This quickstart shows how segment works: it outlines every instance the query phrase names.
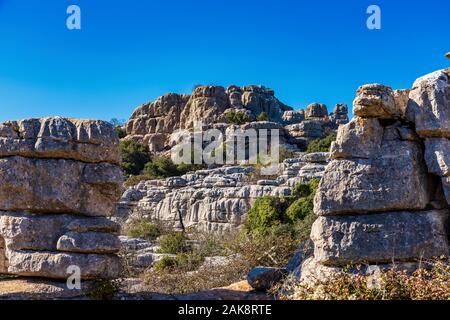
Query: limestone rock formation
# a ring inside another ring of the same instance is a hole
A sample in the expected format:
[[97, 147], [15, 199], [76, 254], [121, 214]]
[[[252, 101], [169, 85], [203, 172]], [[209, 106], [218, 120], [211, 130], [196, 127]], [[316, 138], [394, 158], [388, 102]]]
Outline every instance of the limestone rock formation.
[[450, 191], [449, 187], [450, 147], [449, 140], [450, 84], [448, 70], [442, 70], [420, 78], [415, 82], [413, 90], [394, 90], [382, 85], [365, 85], [358, 90], [354, 105], [355, 119], [339, 128], [337, 140], [331, 146], [331, 161], [325, 171], [315, 198], [314, 211], [319, 217], [314, 224], [311, 235], [314, 245], [314, 255], [306, 260], [296, 271], [304, 282], [319, 281], [340, 273], [356, 264], [364, 264], [363, 269], [349, 269], [356, 273], [370, 274], [375, 270], [397, 267], [410, 271], [416, 269], [420, 260], [449, 255], [449, 239]]
[[328, 158], [327, 153], [305, 155], [295, 159], [287, 159], [280, 166], [280, 175], [275, 179], [271, 177], [252, 178], [253, 167], [233, 166], [227, 166], [215, 169], [197, 171], [178, 177], [161, 180], [146, 181], [128, 189], [124, 194], [119, 204], [119, 214], [117, 218], [122, 224], [129, 220], [143, 218], [159, 220], [175, 227], [183, 226], [211, 232], [222, 232], [235, 229], [241, 225], [248, 210], [256, 199], [263, 196], [286, 196], [291, 194], [293, 187], [299, 183], [306, 182], [313, 178], [320, 178], [324, 172]]
[[324, 104], [314, 103], [310, 105], [309, 105], [306, 110], [305, 113], [305, 117], [306, 119], [317, 118], [323, 118], [328, 117], [328, 112], [327, 108]]
[[349, 122], [348, 112], [348, 108], [347, 104], [337, 104], [334, 109], [332, 113], [330, 114], [330, 118], [331, 122], [338, 126], [342, 124], [345, 124]]
[[132, 139], [148, 145], [151, 151], [157, 153], [169, 150], [172, 146], [170, 135], [179, 129], [192, 129], [195, 122], [200, 121], [208, 128], [218, 125], [227, 126], [227, 115], [232, 112], [243, 113], [249, 122], [255, 122], [259, 114], [266, 113], [268, 122], [286, 126], [280, 135], [295, 148], [304, 148], [312, 140], [323, 137], [327, 128], [334, 130], [340, 125], [348, 122], [348, 109], [346, 105], [337, 105], [332, 115], [328, 118], [328, 111], [325, 105], [316, 103], [308, 106], [307, 110], [294, 110], [277, 99], [273, 90], [262, 86], [253, 85], [241, 87], [232, 85], [226, 89], [220, 86], [198, 86], [191, 95], [183, 95], [171, 93], [165, 95], [152, 102], [143, 105], [136, 109], [125, 126], [126, 139]]
[[120, 269], [119, 259], [116, 255], [121, 246], [117, 236], [120, 226], [106, 218], [114, 213], [115, 205], [122, 192], [122, 174], [119, 166], [120, 158], [118, 147], [118, 138], [111, 125], [101, 121], [56, 118], [32, 119], [6, 122], [0, 125], [0, 218], [0, 273], [37, 277], [64, 279], [68, 278], [68, 266], [79, 266], [82, 279], [103, 278], [113, 278], [119, 275]]

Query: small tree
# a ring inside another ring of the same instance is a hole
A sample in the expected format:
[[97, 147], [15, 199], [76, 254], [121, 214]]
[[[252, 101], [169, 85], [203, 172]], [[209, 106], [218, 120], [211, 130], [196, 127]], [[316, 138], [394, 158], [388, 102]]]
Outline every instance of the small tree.
[[145, 166], [150, 160], [149, 150], [148, 146], [142, 144], [132, 140], [120, 141], [120, 147], [122, 158], [122, 167], [126, 175], [138, 175], [141, 173]]

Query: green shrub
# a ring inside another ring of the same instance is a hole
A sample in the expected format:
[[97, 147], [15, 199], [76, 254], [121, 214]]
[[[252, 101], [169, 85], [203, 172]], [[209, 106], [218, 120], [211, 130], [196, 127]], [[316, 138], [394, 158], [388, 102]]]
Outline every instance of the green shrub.
[[249, 119], [245, 113], [246, 112], [240, 111], [236, 111], [232, 110], [226, 114], [227, 123], [237, 125], [241, 125], [246, 123], [249, 122]]
[[153, 241], [161, 235], [162, 231], [160, 226], [145, 220], [137, 220], [130, 223], [126, 228], [126, 232], [129, 237], [135, 238], [139, 238], [144, 239], [148, 241]]
[[301, 198], [295, 201], [288, 207], [286, 211], [286, 215], [288, 218], [292, 223], [298, 220], [302, 220], [303, 219], [313, 211], [313, 203], [309, 197], [305, 198]]
[[[244, 230], [249, 234], [253, 236], [264, 236], [271, 233], [275, 233], [280, 234], [284, 229], [286, 232], [306, 234], [310, 232], [310, 221], [314, 220], [313, 205], [314, 196], [318, 186], [319, 179], [313, 179], [306, 184], [295, 186], [293, 197], [266, 197], [258, 198], [248, 212], [244, 225]], [[307, 220], [303, 223], [301, 222]]]
[[85, 292], [87, 297], [91, 299], [98, 300], [112, 300], [120, 290], [121, 284], [119, 280], [96, 279], [92, 282], [88, 290]]
[[335, 134], [337, 133], [331, 133], [324, 138], [322, 139], [318, 139], [310, 142], [307, 148], [307, 153], [324, 152], [328, 152], [330, 149], [331, 143], [336, 140], [337, 135]]
[[163, 236], [160, 240], [160, 247], [159, 252], [161, 253], [176, 254], [184, 252], [186, 248], [185, 242], [186, 238], [183, 232], [174, 232]]
[[269, 119], [269, 118], [266, 112], [262, 112], [258, 115], [257, 120], [258, 121], [268, 121]]
[[320, 181], [319, 179], [311, 179], [308, 183], [304, 183], [298, 184], [294, 187], [292, 194], [297, 197], [307, 197], [316, 192], [317, 189]]
[[177, 267], [178, 263], [177, 264], [177, 260], [175, 257], [165, 256], [153, 264], [153, 268], [157, 271], [171, 270]]
[[122, 167], [126, 175], [139, 175], [150, 160], [149, 147], [132, 140], [120, 141], [120, 147], [122, 158]]
[[149, 176], [154, 178], [152, 179], [161, 179], [175, 176], [179, 175], [179, 173], [176, 166], [169, 157], [163, 156], [156, 156], [150, 162], [145, 165], [145, 173]]
[[258, 198], [248, 212], [244, 225], [245, 229], [249, 235], [263, 236], [270, 232], [272, 228], [280, 225], [286, 222], [284, 214], [285, 211], [292, 201], [292, 199], [288, 197], [273, 197], [268, 196], [264, 197]]
[[178, 165], [174, 164], [171, 158], [166, 156], [155, 156], [152, 160], [145, 165], [145, 175], [150, 179], [162, 179], [170, 177], [180, 176], [186, 174], [187, 172], [199, 170], [204, 169], [206, 165], [200, 164], [180, 164]]

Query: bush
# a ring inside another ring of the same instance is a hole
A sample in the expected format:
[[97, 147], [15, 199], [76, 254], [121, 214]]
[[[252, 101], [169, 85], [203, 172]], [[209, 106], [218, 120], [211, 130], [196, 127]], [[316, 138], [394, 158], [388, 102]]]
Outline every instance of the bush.
[[258, 115], [257, 120], [258, 121], [268, 121], [269, 119], [269, 118], [266, 112], [262, 112]]
[[98, 279], [92, 282], [90, 288], [85, 292], [86, 296], [91, 299], [98, 300], [112, 300], [120, 290], [121, 285], [120, 281], [116, 280]]
[[146, 175], [155, 179], [161, 179], [175, 176], [179, 175], [179, 171], [178, 171], [176, 166], [169, 157], [163, 156], [155, 156], [150, 163], [145, 164], [145, 171]]
[[176, 259], [175, 257], [165, 256], [153, 264], [153, 268], [157, 271], [171, 270], [177, 267], [178, 264]]
[[270, 232], [272, 228], [287, 222], [284, 213], [285, 211], [292, 201], [292, 199], [288, 197], [273, 197], [267, 196], [265, 197], [258, 198], [248, 212], [244, 225], [246, 232], [251, 235], [260, 236], [266, 235]]
[[184, 252], [186, 248], [185, 243], [186, 238], [183, 232], [174, 232], [163, 236], [160, 240], [160, 247], [159, 252], [162, 253], [172, 254], [176, 254]]
[[229, 262], [225, 265], [219, 265], [212, 268], [203, 268], [197, 272], [187, 272], [197, 268], [204, 261], [203, 254], [196, 252], [185, 254], [178, 254], [174, 261], [176, 261], [177, 267], [169, 267], [151, 271], [144, 275], [149, 290], [170, 294], [199, 292], [204, 290], [226, 286], [239, 281], [246, 279], [248, 272], [253, 268], [257, 266], [284, 267], [290, 259], [298, 247], [299, 243], [298, 239], [290, 235], [278, 235], [270, 234], [264, 237], [250, 237], [242, 233], [235, 232], [228, 234], [224, 234], [220, 239], [207, 237], [208, 245], [206, 246], [214, 251], [212, 252], [220, 252], [220, 256], [228, 256], [235, 255], [237, 258], [230, 258]]
[[145, 166], [150, 160], [149, 147], [132, 140], [120, 141], [120, 147], [122, 158], [122, 167], [126, 175], [138, 175], [141, 173]]
[[322, 139], [318, 139], [310, 142], [307, 148], [307, 153], [322, 152], [327, 152], [330, 150], [331, 144], [334, 140], [335, 141], [337, 136], [336, 133], [331, 133], [324, 138]]
[[298, 220], [301, 220], [305, 218], [312, 212], [313, 212], [313, 203], [309, 197], [305, 198], [301, 198], [295, 201], [288, 207], [286, 211], [286, 215], [291, 222], [292, 223]]
[[[308, 223], [303, 224], [297, 223], [310, 216], [314, 218], [313, 207], [313, 202], [319, 181], [318, 179], [313, 179], [306, 184], [301, 184], [296, 186], [291, 197], [266, 197], [258, 198], [252, 207], [248, 212], [244, 225], [245, 231], [249, 234], [255, 236], [263, 236], [275, 232], [279, 232], [281, 226], [285, 224], [290, 225], [285, 227], [286, 230], [290, 230], [303, 234], [310, 231], [309, 218]], [[278, 231], [273, 229], [278, 227]]]
[[226, 114], [227, 123], [237, 125], [241, 125], [246, 123], [249, 122], [249, 119], [245, 113], [246, 112], [240, 111], [236, 111], [232, 110]]
[[153, 241], [159, 237], [162, 233], [161, 227], [155, 224], [145, 220], [137, 220], [130, 223], [126, 228], [126, 232], [129, 237], [135, 238], [139, 238], [144, 239], [148, 241]]
[[147, 178], [152, 179], [162, 179], [170, 177], [180, 176], [186, 174], [187, 172], [199, 170], [204, 169], [206, 165], [194, 164], [180, 164], [178, 165], [174, 164], [171, 158], [166, 156], [157, 156], [152, 159], [152, 161], [146, 164], [145, 169], [145, 174]]

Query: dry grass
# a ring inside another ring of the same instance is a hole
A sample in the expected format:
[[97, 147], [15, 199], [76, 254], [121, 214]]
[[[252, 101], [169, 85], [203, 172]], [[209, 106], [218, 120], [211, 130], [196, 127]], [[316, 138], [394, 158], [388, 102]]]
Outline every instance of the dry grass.
[[393, 269], [382, 272], [374, 283], [374, 278], [362, 275], [346, 274], [336, 276], [325, 282], [318, 281], [312, 285], [303, 285], [296, 283], [285, 283], [283, 287], [283, 292], [291, 292], [291, 294], [282, 296], [279, 298], [290, 300], [450, 300], [450, 265], [449, 261], [435, 261], [424, 263], [430, 268], [421, 268], [411, 274], [403, 271]]
[[168, 294], [191, 293], [226, 286], [246, 279], [248, 272], [254, 267], [259, 266], [284, 267], [295, 251], [298, 247], [299, 243], [294, 237], [289, 235], [283, 236], [269, 236], [257, 238], [251, 238], [246, 236], [241, 233], [234, 233], [223, 236], [220, 240], [216, 236], [213, 240], [207, 236], [203, 235], [203, 245], [191, 254], [203, 257], [215, 255], [232, 256], [227, 264], [211, 267], [202, 267], [196, 271], [191, 271], [182, 264], [177, 268], [172, 267], [165, 270], [150, 270], [143, 275], [149, 290]]

